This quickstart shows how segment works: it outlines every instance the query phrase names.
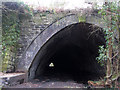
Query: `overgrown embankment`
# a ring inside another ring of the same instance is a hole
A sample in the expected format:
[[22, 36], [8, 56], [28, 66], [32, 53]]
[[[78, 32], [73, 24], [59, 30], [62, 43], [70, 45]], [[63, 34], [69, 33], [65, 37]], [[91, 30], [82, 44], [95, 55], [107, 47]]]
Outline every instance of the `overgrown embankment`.
[[30, 12], [28, 11], [30, 11], [28, 6], [22, 3], [12, 2], [6, 2], [2, 4], [2, 72], [14, 72], [15, 68], [15, 64], [17, 60], [16, 59], [16, 54], [19, 47], [20, 47], [18, 42], [20, 38], [21, 28], [20, 29], [23, 20], [26, 19], [30, 19], [31, 17]]

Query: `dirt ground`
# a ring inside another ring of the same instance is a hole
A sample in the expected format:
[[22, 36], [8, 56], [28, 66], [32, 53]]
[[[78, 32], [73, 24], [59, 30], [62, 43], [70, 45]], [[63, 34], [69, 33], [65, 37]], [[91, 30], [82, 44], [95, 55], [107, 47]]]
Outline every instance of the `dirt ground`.
[[89, 84], [88, 86], [87, 83], [79, 82], [78, 82], [68, 77], [58, 77], [60, 78], [56, 77], [55, 78], [53, 77], [42, 77], [42, 79], [35, 79], [29, 82], [14, 86], [8, 87], [11, 88], [90, 88]]
[[26, 83], [21, 84], [13, 86], [6, 87], [9, 88], [17, 88], [15, 89], [20, 88], [88, 88], [86, 89], [91, 88], [105, 88], [103, 87], [95, 87], [89, 86], [87, 82], [79, 81], [77, 81], [68, 76], [63, 76], [65, 77], [61, 76], [57, 77], [57, 75], [52, 75], [54, 76], [45, 76], [35, 79], [32, 80]]

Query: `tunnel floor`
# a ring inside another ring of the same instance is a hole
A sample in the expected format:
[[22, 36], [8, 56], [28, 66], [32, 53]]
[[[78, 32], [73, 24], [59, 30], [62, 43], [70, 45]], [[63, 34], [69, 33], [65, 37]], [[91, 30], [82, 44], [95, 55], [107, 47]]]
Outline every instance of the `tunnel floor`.
[[41, 81], [45, 81], [44, 80], [48, 82], [50, 81], [54, 81], [57, 82], [55, 81], [66, 82], [72, 82], [70, 81], [78, 83], [87, 84], [88, 80], [99, 80], [98, 76], [97, 76], [93, 73], [83, 71], [83, 72], [80, 73], [82, 74], [74, 74], [73, 72], [73, 75], [71, 71], [71, 73], [65, 72], [61, 72], [55, 71], [53, 67], [49, 68], [49, 70], [45, 72], [44, 73], [41, 77], [35, 78], [38, 79]]
[[88, 85], [87, 80], [91, 78], [92, 81], [94, 76], [94, 80], [99, 80], [97, 76], [96, 77], [93, 73], [87, 72], [80, 72], [82, 73], [81, 75], [71, 74], [74, 72], [69, 73], [71, 72], [56, 71], [54, 67], [47, 67], [45, 71], [41, 76], [26, 83], [25, 83], [18, 85], [9, 87], [12, 88], [104, 88], [100, 86], [92, 86], [92, 87]]
[[[54, 69], [54, 67], [49, 67], [51, 68], [46, 68], [46, 72], [42, 73], [44, 74], [42, 75], [41, 76], [26, 83], [25, 83], [18, 85], [12, 86], [9, 88], [104, 88], [100, 86], [89, 86], [87, 82], [87, 79], [93, 78], [93, 74], [86, 72], [80, 72], [82, 73], [81, 77], [80, 75], [75, 75], [74, 73], [74, 75], [69, 73], [63, 72], [59, 72]], [[95, 78], [94, 76], [94, 80], [97, 80], [98, 80], [97, 76], [96, 79]]]

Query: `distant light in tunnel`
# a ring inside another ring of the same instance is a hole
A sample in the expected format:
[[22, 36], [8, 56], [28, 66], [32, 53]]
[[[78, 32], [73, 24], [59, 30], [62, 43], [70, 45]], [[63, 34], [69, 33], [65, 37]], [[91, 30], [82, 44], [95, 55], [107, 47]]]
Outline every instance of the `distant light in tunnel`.
[[51, 62], [49, 65], [49, 67], [54, 67], [54, 64]]

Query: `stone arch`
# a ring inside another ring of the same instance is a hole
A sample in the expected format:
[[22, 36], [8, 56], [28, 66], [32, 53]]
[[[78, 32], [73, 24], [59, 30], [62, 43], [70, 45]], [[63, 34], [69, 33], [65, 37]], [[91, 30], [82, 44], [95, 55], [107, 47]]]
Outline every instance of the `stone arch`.
[[[38, 59], [40, 55], [38, 55], [41, 54], [41, 55], [44, 54], [45, 52], [43, 53], [43, 50], [45, 49], [41, 49], [49, 40], [50, 39], [57, 33], [59, 32], [68, 26], [71, 26], [75, 24], [79, 23], [79, 20], [77, 15], [75, 14], [70, 14], [72, 15], [68, 15], [63, 18], [60, 19], [52, 24], [48, 27], [40, 34], [35, 38], [27, 48], [24, 53], [22, 58], [18, 64], [17, 70], [19, 71], [23, 71], [27, 73], [29, 70], [29, 74], [28, 72], [30, 79], [31, 79], [35, 77], [35, 72], [37, 67], [38, 69], [38, 66], [40, 62], [40, 60], [38, 64], [38, 60], [40, 59]], [[34, 67], [34, 68], [32, 67], [33, 65]]]
[[29, 68], [32, 62], [32, 61], [41, 47], [49, 40], [52, 36], [63, 28], [64, 28], [69, 25], [74, 24], [79, 22], [78, 19], [78, 17], [74, 14], [70, 14], [72, 15], [68, 15], [63, 18], [62, 18], [55, 22], [51, 25], [48, 27], [34, 39], [31, 43], [27, 48], [23, 54], [23, 56], [18, 64], [17, 69], [19, 71], [26, 71], [24, 72], [28, 71]]

